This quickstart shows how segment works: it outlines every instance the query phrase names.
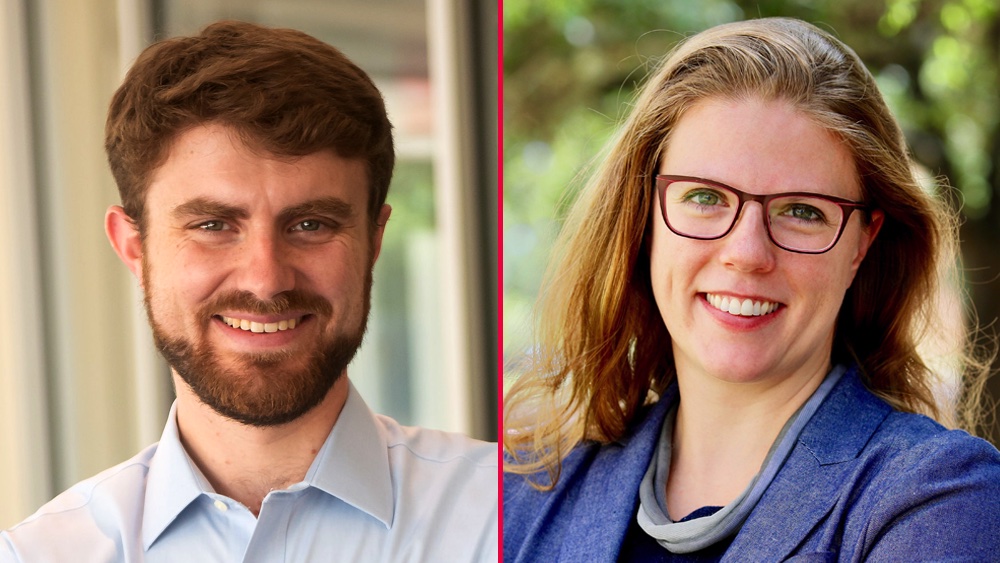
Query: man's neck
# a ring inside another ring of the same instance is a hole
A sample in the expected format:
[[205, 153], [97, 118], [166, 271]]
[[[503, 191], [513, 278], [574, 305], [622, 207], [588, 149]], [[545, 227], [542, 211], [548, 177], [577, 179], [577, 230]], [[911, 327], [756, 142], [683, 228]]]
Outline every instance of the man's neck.
[[227, 496], [247, 506], [257, 516], [265, 497], [271, 490], [280, 490], [302, 481], [337, 420], [347, 398], [349, 385], [346, 374], [338, 379], [321, 403], [297, 419], [279, 426], [261, 428], [245, 425], [222, 416], [200, 401], [187, 384], [175, 374], [174, 381], [177, 392], [177, 423], [181, 441], [187, 453], [202, 472], [217, 493]]

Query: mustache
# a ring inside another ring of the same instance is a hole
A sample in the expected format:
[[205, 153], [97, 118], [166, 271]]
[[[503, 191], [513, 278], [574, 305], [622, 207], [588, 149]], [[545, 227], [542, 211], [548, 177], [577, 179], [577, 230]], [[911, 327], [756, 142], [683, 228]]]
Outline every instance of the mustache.
[[291, 290], [278, 294], [270, 300], [261, 300], [249, 291], [234, 290], [219, 295], [202, 305], [201, 309], [202, 317], [209, 318], [220, 310], [234, 310], [261, 315], [276, 315], [293, 311], [311, 313], [321, 316], [332, 316], [332, 305], [324, 298], [316, 294], [300, 290]]

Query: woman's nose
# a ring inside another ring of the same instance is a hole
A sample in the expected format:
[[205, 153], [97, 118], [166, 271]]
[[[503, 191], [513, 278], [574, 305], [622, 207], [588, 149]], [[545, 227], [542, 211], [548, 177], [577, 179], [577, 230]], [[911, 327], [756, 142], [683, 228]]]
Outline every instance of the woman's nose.
[[727, 236], [720, 240], [722, 247], [719, 257], [726, 265], [745, 272], [761, 272], [768, 271], [774, 267], [777, 247], [771, 242], [767, 229], [764, 209], [758, 202], [747, 202], [744, 206], [732, 229]]

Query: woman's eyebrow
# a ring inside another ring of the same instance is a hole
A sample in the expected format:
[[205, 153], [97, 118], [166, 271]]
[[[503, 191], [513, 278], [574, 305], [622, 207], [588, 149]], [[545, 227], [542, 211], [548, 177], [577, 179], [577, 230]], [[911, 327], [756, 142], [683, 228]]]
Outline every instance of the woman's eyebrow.
[[235, 219], [245, 219], [249, 216], [249, 212], [244, 208], [223, 203], [219, 201], [206, 197], [197, 197], [181, 204], [174, 208], [172, 212], [172, 216], [178, 219], [206, 216]]

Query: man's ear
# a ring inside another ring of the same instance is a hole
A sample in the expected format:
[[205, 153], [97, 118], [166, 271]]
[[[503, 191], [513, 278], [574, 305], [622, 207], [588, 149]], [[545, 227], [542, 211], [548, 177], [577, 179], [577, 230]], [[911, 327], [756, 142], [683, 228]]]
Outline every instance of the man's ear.
[[372, 241], [373, 247], [372, 264], [373, 266], [380, 253], [381, 246], [385, 228], [391, 213], [391, 206], [384, 204], [381, 209], [376, 220]]
[[110, 206], [106, 213], [105, 222], [105, 230], [112, 247], [118, 256], [138, 280], [139, 284], [144, 287], [144, 281], [142, 275], [142, 242], [138, 227], [121, 206]]

